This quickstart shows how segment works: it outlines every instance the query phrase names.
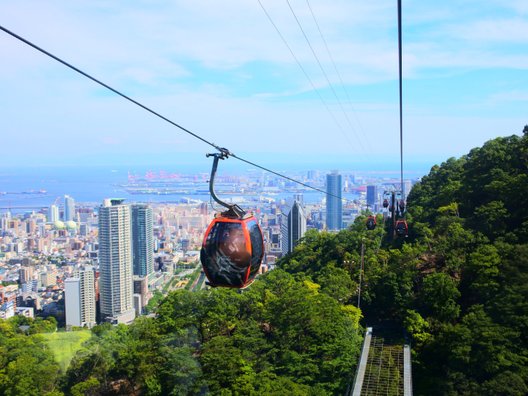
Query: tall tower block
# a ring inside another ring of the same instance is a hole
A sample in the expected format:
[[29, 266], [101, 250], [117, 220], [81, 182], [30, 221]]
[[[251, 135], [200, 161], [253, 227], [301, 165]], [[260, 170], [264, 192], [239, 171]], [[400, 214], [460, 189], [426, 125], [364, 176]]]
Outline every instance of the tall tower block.
[[328, 230], [340, 230], [342, 227], [342, 177], [336, 170], [327, 175], [326, 192], [327, 190], [326, 203], [326, 225]]
[[123, 204], [123, 199], [105, 199], [103, 204], [99, 209], [99, 253], [100, 275], [100, 298], [101, 318], [112, 323], [130, 323], [135, 317], [133, 301], [132, 254], [131, 221], [131, 210], [129, 205]]

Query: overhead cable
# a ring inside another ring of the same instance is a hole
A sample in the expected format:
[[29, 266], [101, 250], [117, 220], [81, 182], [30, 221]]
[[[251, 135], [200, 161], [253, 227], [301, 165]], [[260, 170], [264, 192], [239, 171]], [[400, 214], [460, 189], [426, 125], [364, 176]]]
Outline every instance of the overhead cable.
[[399, 117], [400, 139], [400, 165], [401, 187], [402, 195], [404, 192], [404, 187], [403, 164], [403, 127], [402, 104], [402, 7], [401, 0], [398, 0], [398, 41], [399, 63]]
[[360, 145], [365, 149], [362, 140], [352, 124], [346, 112], [340, 99], [335, 90], [333, 85], [330, 80], [323, 66], [306, 33], [300, 21], [292, 7], [290, 1], [286, 0], [289, 8], [299, 28], [313, 55], [335, 98], [348, 124], [354, 133]]
[[38, 46], [35, 44], [0, 25], [1, 30], [22, 42], [53, 59], [76, 72], [98, 84], [136, 105], [163, 120], [185, 132], [219, 151], [227, 156], [231, 156], [243, 162], [280, 177], [305, 187], [322, 193], [329, 196], [340, 199], [347, 202], [351, 201], [330, 193], [297, 180], [245, 159], [231, 152], [227, 149], [219, 146], [213, 143], [184, 127], [126, 95], [78, 68]]
[[187, 133], [218, 150], [222, 149], [214, 143], [210, 142], [196, 134], [160, 114], [128, 96], [106, 84], [85, 72], [65, 61], [47, 51], [26, 39], [0, 25], [0, 29], [19, 40], [42, 53], [50, 57], [87, 78], [111, 91], [129, 101], [149, 112]]
[[[344, 92], [348, 102], [351, 106], [352, 101], [348, 91], [346, 88], [344, 81], [340, 73], [333, 56], [331, 51], [321, 29], [315, 14], [310, 4], [309, 0], [306, 0], [306, 2], [318, 31], [323, 42], [330, 60], [337, 75], [339, 79], [342, 89]], [[353, 115], [357, 122], [360, 127], [360, 131], [362, 128], [361, 123], [359, 119], [356, 115], [354, 109], [352, 108]], [[370, 146], [370, 142], [366, 139], [366, 144]]]
[[311, 85], [313, 90], [317, 95], [331, 116], [333, 120], [347, 141], [352, 147], [354, 146], [350, 139], [324, 99], [319, 91], [306, 71], [302, 64], [297, 57], [281, 32], [260, 0], [257, 0], [262, 9], [270, 22], [289, 51], [295, 61]]

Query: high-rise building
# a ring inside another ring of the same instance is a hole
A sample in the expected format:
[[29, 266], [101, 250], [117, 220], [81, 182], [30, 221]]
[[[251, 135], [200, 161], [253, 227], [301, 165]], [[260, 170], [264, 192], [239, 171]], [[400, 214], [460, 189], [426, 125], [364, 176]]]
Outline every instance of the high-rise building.
[[301, 205], [305, 204], [304, 203], [304, 197], [302, 193], [296, 193], [298, 194], [294, 194], [294, 201], [296, 201]]
[[19, 269], [19, 283], [22, 284], [29, 282], [33, 278], [34, 268], [32, 267], [28, 267], [24, 266]]
[[143, 308], [147, 305], [150, 296], [148, 288], [148, 279], [145, 277], [134, 276], [133, 279], [134, 291], [134, 295], [139, 295], [141, 300], [141, 308], [140, 313], [144, 312], [143, 311]]
[[367, 204], [370, 208], [374, 210], [375, 206], [378, 202], [378, 189], [376, 185], [368, 185], [367, 188], [367, 194], [366, 198], [367, 200]]
[[51, 206], [50, 204], [48, 215], [48, 222], [53, 223], [59, 221], [59, 209], [57, 205], [52, 204]]
[[86, 269], [79, 272], [78, 276], [64, 280], [66, 326], [93, 327], [96, 323], [96, 311], [95, 290], [94, 273], [93, 268], [87, 267]]
[[299, 240], [303, 237], [306, 230], [306, 216], [302, 207], [300, 203], [296, 199], [288, 215], [288, 252], [292, 252], [293, 248], [298, 244]]
[[342, 226], [342, 177], [337, 170], [327, 175], [326, 192], [327, 190], [326, 203], [326, 225], [328, 230], [340, 230]]
[[129, 205], [123, 204], [123, 199], [105, 199], [103, 204], [99, 209], [99, 255], [100, 277], [99, 283], [100, 295], [100, 308], [102, 320], [114, 323], [130, 323], [135, 317], [133, 298], [131, 228], [131, 210]]
[[153, 249], [154, 251], [153, 234], [153, 215], [152, 208], [147, 205], [141, 205], [137, 204], [131, 206], [132, 222], [132, 226], [131, 230], [132, 234], [133, 264], [133, 274], [135, 275], [144, 277], [149, 275], [153, 272], [154, 264]]
[[56, 285], [56, 281], [57, 281], [55, 272], [50, 271], [45, 271], [47, 272], [42, 272], [39, 277], [41, 286], [45, 288]]
[[133, 303], [136, 317], [141, 315], [143, 311], [142, 307], [143, 305], [142, 298], [141, 294], [134, 293], [133, 296]]
[[315, 170], [309, 170], [307, 173], [307, 178], [309, 181], [313, 181], [317, 179], [318, 177], [319, 172]]
[[288, 252], [288, 216], [282, 213], [280, 213], [276, 216], [278, 216], [278, 220], [280, 228], [280, 250], [282, 253], [282, 255], [286, 255]]
[[65, 222], [70, 221], [74, 221], [75, 219], [75, 202], [73, 198], [68, 195], [64, 195], [64, 220]]

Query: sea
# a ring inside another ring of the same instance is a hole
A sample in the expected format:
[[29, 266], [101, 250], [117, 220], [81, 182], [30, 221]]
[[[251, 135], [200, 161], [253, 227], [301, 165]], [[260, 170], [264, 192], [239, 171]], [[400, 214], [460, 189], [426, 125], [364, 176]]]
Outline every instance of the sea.
[[[52, 167], [30, 168], [5, 168], [0, 171], [0, 210], [4, 211], [8, 209], [14, 212], [47, 207], [52, 204], [62, 205], [64, 195], [70, 195], [78, 203], [89, 205], [99, 205], [106, 197], [123, 198], [131, 202], [179, 202], [184, 196], [162, 195], [145, 195], [129, 194], [122, 185], [128, 184], [129, 169], [106, 166], [96, 166], [94, 167]], [[209, 199], [205, 194], [201, 196], [192, 195], [193, 199]], [[140, 172], [145, 172], [142, 168]]]
[[[195, 175], [200, 182], [200, 188], [204, 194], [169, 194], [165, 195], [149, 194], [132, 194], [126, 191], [124, 185], [128, 183], [130, 174], [141, 176], [152, 170], [146, 167], [132, 169], [128, 167], [102, 166], [43, 166], [41, 167], [8, 167], [0, 168], [0, 212], [9, 210], [13, 213], [35, 210], [55, 204], [62, 205], [64, 195], [69, 195], [74, 198], [77, 203], [89, 206], [97, 206], [106, 198], [124, 198], [127, 202], [162, 203], [179, 203], [191, 201], [209, 202], [210, 196], [206, 193], [207, 189], [208, 172], [203, 170], [195, 171], [190, 167], [175, 169], [165, 169], [167, 173], [179, 173], [183, 175]], [[303, 193], [305, 203], [321, 202], [325, 194], [310, 190]], [[292, 198], [293, 192], [280, 192], [268, 195], [275, 200]], [[342, 198], [351, 199], [358, 199], [358, 193], [345, 193]], [[394, 172], [385, 174], [379, 172], [378, 177], [395, 177]], [[300, 178], [303, 173], [299, 170], [298, 174], [288, 174], [294, 178]], [[415, 176], [426, 172], [414, 171]], [[254, 169], [247, 172], [255, 172]]]
[[[126, 202], [163, 203], [209, 202], [211, 196], [207, 193], [199, 194], [132, 194], [126, 191], [125, 185], [129, 182], [129, 172], [142, 177], [148, 170], [142, 169], [131, 171], [130, 169], [110, 167], [44, 167], [40, 168], [11, 168], [0, 171], [0, 213], [8, 210], [13, 213], [28, 212], [50, 206], [52, 204], [62, 205], [64, 195], [69, 195], [79, 204], [89, 206], [96, 206], [102, 203], [103, 199], [111, 197], [116, 198], [124, 198]], [[309, 191], [305, 194], [308, 202], [316, 202], [322, 199], [323, 193]], [[206, 182], [208, 178], [207, 174], [202, 173], [198, 179], [200, 190], [207, 191], [208, 186]], [[285, 194], [269, 194], [269, 198], [276, 199], [292, 195], [292, 193]]]

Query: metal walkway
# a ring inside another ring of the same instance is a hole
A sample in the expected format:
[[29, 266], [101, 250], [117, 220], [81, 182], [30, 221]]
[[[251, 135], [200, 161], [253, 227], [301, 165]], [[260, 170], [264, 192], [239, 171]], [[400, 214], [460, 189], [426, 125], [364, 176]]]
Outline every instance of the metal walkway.
[[401, 395], [408, 396], [412, 396], [412, 387], [410, 349], [410, 345], [392, 344], [388, 344], [384, 338], [374, 336], [372, 328], [368, 327], [366, 332], [361, 356], [356, 373], [354, 384], [352, 391], [346, 394], [349, 396], [397, 396]]

